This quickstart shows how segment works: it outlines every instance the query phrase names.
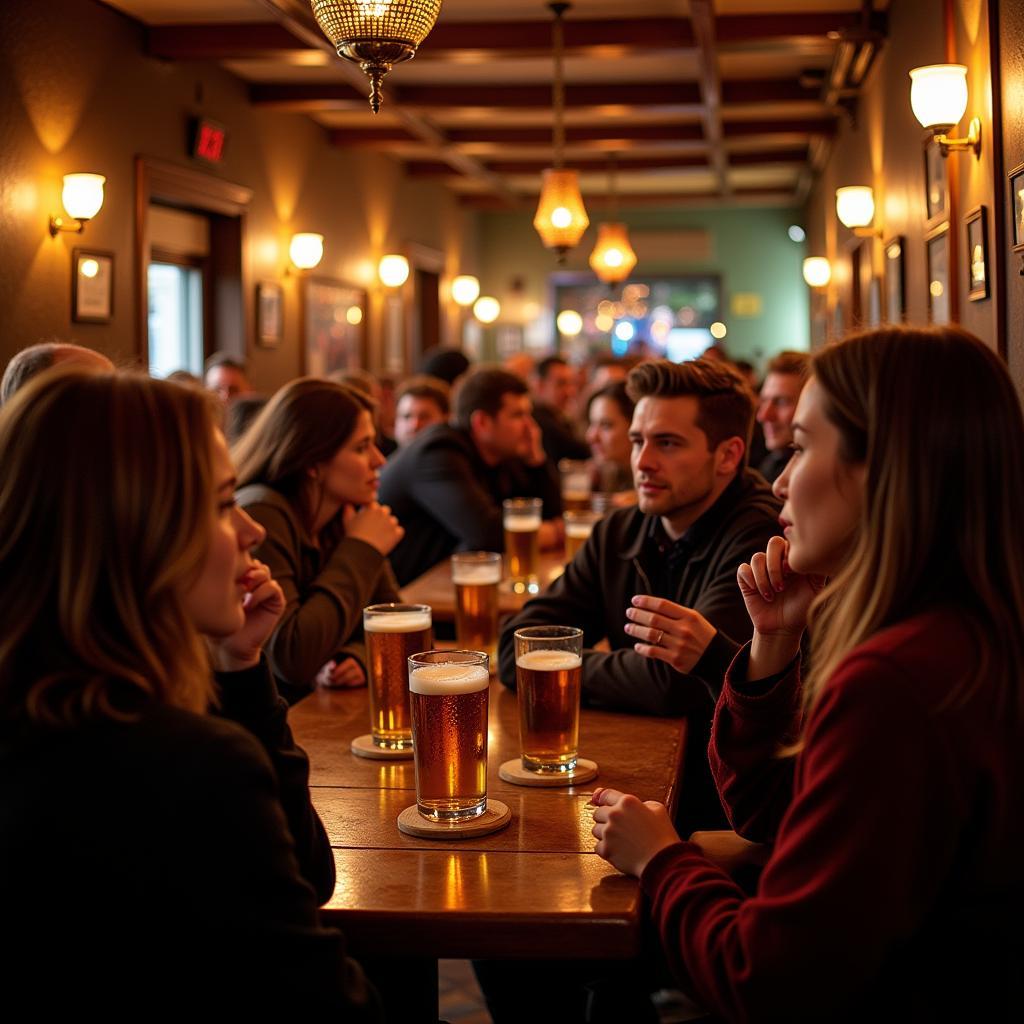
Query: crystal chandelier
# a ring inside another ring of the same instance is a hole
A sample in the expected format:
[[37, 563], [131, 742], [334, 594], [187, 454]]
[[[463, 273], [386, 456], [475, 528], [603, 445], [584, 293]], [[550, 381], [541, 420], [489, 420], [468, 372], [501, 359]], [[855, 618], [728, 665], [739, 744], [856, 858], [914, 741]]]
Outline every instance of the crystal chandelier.
[[598, 240], [589, 258], [589, 264], [599, 279], [611, 287], [627, 279], [637, 263], [637, 257], [630, 243], [626, 224], [615, 220], [617, 212], [617, 199], [614, 157], [611, 157], [609, 168], [609, 192], [612, 220], [598, 225]]
[[579, 189], [577, 171], [563, 169], [564, 129], [563, 121], [564, 103], [564, 87], [562, 63], [563, 51], [562, 15], [572, 6], [568, 3], [549, 3], [554, 14], [553, 39], [554, 63], [553, 99], [554, 129], [553, 133], [554, 167], [543, 171], [541, 194], [533, 223], [544, 245], [558, 253], [558, 263], [564, 263], [566, 253], [578, 243], [589, 222]]
[[320, 28], [335, 47], [339, 56], [359, 65], [371, 81], [370, 104], [375, 113], [380, 110], [382, 81], [394, 64], [411, 59], [436, 22], [443, 0], [311, 0], [312, 11]]

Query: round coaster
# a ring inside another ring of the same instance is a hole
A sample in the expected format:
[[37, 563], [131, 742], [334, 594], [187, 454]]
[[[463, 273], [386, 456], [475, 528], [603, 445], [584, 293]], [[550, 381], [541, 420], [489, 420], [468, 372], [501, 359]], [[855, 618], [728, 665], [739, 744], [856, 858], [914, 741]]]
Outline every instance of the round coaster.
[[511, 820], [511, 811], [503, 802], [493, 799], [488, 799], [485, 811], [480, 815], [463, 822], [434, 822], [422, 816], [415, 804], [407, 808], [398, 816], [397, 823], [400, 831], [409, 835], [425, 838], [467, 838], [486, 835], [498, 831], [506, 826]]
[[413, 749], [392, 750], [379, 747], [374, 743], [371, 734], [364, 734], [352, 740], [351, 745], [351, 750], [354, 755], [368, 759], [381, 760], [411, 760], [413, 756]]
[[599, 770], [597, 763], [584, 758], [578, 758], [574, 770], [562, 773], [543, 773], [531, 771], [523, 767], [521, 758], [516, 758], [500, 764], [499, 777], [510, 784], [532, 787], [554, 788], [587, 782], [597, 777]]

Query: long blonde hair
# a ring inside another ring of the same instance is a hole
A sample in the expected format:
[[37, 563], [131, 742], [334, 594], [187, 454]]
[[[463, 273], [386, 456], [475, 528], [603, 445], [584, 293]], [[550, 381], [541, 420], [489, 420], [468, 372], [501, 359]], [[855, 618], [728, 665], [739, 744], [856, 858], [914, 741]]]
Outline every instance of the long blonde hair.
[[845, 654], [877, 632], [922, 611], [942, 606], [957, 608], [974, 637], [978, 656], [977, 669], [947, 700], [959, 702], [985, 686], [993, 696], [993, 708], [1010, 716], [1024, 713], [1021, 678], [1024, 655], [1024, 538], [1020, 524], [1024, 503], [1024, 420], [1019, 399], [1001, 359], [978, 339], [957, 327], [885, 329], [852, 336], [814, 355], [812, 372], [825, 397], [825, 415], [840, 430], [840, 457], [867, 469], [864, 512], [848, 561], [812, 607], [813, 662], [805, 687], [805, 701], [811, 706]]
[[26, 719], [47, 726], [70, 727], [93, 718], [130, 718], [151, 704], [167, 704], [196, 711], [206, 710], [212, 694], [208, 657], [202, 639], [186, 614], [182, 596], [200, 570], [209, 543], [216, 507], [212, 443], [215, 420], [207, 398], [197, 390], [145, 378], [92, 371], [68, 364], [46, 372], [18, 391], [0, 413], [0, 678], [0, 720]]

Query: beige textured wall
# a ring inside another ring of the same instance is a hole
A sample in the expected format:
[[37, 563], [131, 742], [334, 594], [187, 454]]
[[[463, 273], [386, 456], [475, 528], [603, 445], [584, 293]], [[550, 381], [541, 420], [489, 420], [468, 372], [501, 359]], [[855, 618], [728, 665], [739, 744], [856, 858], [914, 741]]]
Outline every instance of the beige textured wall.
[[[140, 154], [207, 171], [186, 156], [186, 125], [189, 115], [202, 114], [226, 124], [230, 134], [223, 165], [209, 173], [255, 190], [247, 225], [246, 259], [250, 286], [260, 279], [279, 279], [285, 286], [285, 338], [276, 351], [246, 345], [256, 386], [269, 391], [299, 372], [299, 296], [296, 277], [285, 275], [288, 238], [297, 230], [318, 230], [326, 236], [324, 261], [315, 273], [357, 284], [370, 284], [377, 256], [415, 242], [444, 252], [447, 274], [475, 270], [475, 218], [459, 209], [452, 195], [438, 185], [405, 180], [400, 163], [368, 151], [331, 146], [324, 132], [304, 116], [253, 109], [242, 82], [210, 63], [174, 64], [146, 56], [142, 27], [92, 0], [5, 0], [0, 15], [0, 282], [0, 365], [18, 348], [45, 337], [72, 338], [124, 360], [136, 356], [134, 277], [134, 158]], [[115, 253], [114, 318], [109, 325], [72, 324], [70, 317], [71, 250], [79, 245]], [[52, 240], [46, 229], [48, 215], [60, 212], [61, 177], [74, 169], [100, 172], [108, 177], [104, 207], [82, 236], [66, 234]], [[369, 323], [372, 365], [380, 346], [380, 294], [371, 291]]]

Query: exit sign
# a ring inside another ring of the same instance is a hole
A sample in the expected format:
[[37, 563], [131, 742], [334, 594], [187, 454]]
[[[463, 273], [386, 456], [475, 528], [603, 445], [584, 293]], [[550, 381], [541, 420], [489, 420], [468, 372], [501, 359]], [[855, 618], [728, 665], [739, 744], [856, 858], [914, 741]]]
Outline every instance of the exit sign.
[[214, 121], [204, 118], [193, 118], [190, 123], [190, 143], [189, 148], [191, 156], [211, 164], [218, 164], [222, 161], [226, 139], [226, 130], [224, 126]]

